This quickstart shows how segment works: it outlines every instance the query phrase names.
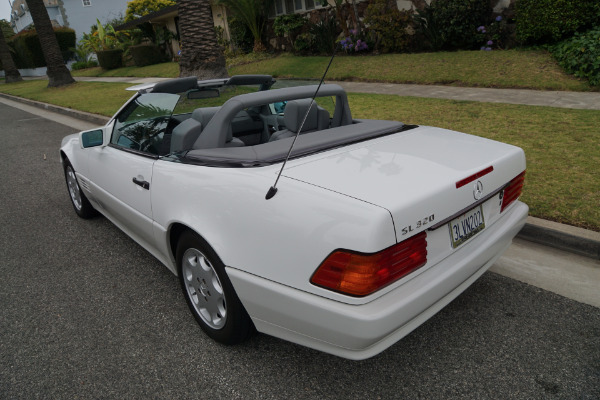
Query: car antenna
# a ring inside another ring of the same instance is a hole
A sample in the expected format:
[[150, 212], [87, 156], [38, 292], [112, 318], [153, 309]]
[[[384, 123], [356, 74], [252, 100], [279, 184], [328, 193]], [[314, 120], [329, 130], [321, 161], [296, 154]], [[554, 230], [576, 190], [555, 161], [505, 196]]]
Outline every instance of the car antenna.
[[327, 67], [313, 96], [310, 104], [304, 116], [300, 126], [294, 137], [293, 141], [289, 149], [286, 157], [283, 163], [275, 181], [273, 185], [269, 189], [265, 197], [266, 200], [268, 200], [275, 196], [278, 190], [276, 186], [282, 173], [285, 166], [291, 154], [292, 150], [301, 131], [314, 102], [317, 95], [333, 60], [335, 56], [335, 46], [334, 51]]

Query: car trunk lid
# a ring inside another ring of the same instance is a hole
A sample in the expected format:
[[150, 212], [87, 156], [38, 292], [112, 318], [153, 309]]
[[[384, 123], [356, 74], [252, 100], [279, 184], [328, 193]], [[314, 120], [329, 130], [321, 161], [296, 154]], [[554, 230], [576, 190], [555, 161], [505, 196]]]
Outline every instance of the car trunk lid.
[[451, 217], [499, 191], [511, 180], [525, 170], [525, 158], [522, 150], [514, 146], [474, 136], [438, 128], [419, 127], [412, 130], [365, 142], [323, 157], [312, 157], [284, 170], [283, 176], [308, 183], [386, 208], [392, 214], [398, 242]]

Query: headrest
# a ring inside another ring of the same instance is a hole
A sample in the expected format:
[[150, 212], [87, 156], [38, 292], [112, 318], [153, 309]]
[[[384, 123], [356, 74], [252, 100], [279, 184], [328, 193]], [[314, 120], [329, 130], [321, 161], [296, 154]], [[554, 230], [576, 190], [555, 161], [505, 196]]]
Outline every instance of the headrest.
[[311, 99], [301, 99], [287, 102], [284, 113], [284, 121], [287, 129], [293, 132], [298, 132], [309, 106], [310, 110], [302, 128], [302, 132], [313, 130], [316, 130], [318, 126], [317, 109], [317, 104], [313, 103], [311, 108]]
[[197, 108], [192, 112], [192, 116], [191, 117], [195, 120], [204, 124], [205, 121], [203, 120], [206, 118], [202, 108]]

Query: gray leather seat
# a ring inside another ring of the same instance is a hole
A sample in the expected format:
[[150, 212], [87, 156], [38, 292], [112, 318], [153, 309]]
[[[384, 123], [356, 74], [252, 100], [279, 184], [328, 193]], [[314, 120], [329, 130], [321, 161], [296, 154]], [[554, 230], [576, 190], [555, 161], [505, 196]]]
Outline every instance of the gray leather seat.
[[299, 130], [307, 110], [311, 107], [300, 133], [301, 134], [329, 128], [329, 114], [325, 109], [318, 107], [316, 103], [311, 106], [311, 99], [301, 99], [287, 102], [284, 114], [284, 121], [286, 129], [273, 133], [269, 141], [273, 141], [287, 138], [295, 136]]
[[[207, 107], [205, 108], [199, 108], [194, 110], [191, 117], [181, 123], [173, 129], [171, 139], [170, 152], [173, 153], [191, 149], [193, 145], [200, 135], [203, 129], [219, 109], [219, 107]], [[226, 140], [225, 147], [240, 147], [245, 145], [239, 138], [234, 138], [230, 129]]]

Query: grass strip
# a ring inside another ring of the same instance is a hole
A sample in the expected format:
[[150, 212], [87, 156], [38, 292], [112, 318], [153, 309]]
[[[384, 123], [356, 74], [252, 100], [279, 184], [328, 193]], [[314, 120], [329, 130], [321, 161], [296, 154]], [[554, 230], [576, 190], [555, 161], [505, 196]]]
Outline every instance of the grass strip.
[[[348, 97], [354, 118], [363, 118], [397, 120], [409, 124], [430, 125], [469, 133], [522, 147], [526, 151], [528, 165], [525, 190], [522, 198], [530, 207], [530, 215], [542, 218], [600, 231], [600, 175], [597, 171], [600, 160], [600, 111], [474, 102], [367, 94], [350, 93]], [[111, 116], [132, 94], [124, 90], [130, 84], [114, 83], [82, 82], [63, 88], [47, 88], [47, 81], [28, 81], [17, 83], [0, 85], [1, 92], [84, 111]], [[464, 153], [456, 157], [466, 157]]]
[[77, 82], [74, 84], [63, 87], [55, 88], [47, 88], [48, 80], [33, 80], [0, 85], [0, 92], [33, 100], [39, 101], [77, 110], [89, 112], [111, 117], [120, 107], [124, 102], [132, 96], [134, 92], [124, 90], [128, 87], [133, 86], [129, 83]]
[[[340, 55], [336, 57], [328, 73], [328, 80], [342, 80], [399, 83], [434, 84], [458, 86], [501, 88], [522, 88], [543, 90], [586, 91], [595, 90], [587, 82], [566, 74], [548, 52], [540, 50], [507, 50], [505, 51], [464, 51], [450, 52], [353, 56]], [[285, 54], [270, 59], [234, 66], [229, 69], [230, 75], [247, 74], [268, 74], [278, 77], [320, 78], [328, 61], [328, 57], [320, 56], [303, 57]]]

